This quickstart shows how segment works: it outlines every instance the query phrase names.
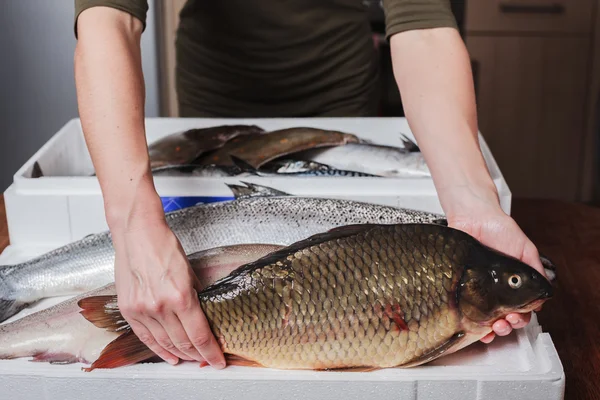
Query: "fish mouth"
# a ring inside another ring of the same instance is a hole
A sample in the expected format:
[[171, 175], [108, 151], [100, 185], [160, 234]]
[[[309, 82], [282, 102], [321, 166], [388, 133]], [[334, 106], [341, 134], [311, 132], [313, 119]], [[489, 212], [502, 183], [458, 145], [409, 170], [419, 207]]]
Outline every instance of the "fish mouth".
[[524, 313], [528, 312], [533, 311], [539, 307], [549, 299], [553, 297], [553, 293], [552, 289], [542, 291], [538, 297], [532, 301], [523, 305], [519, 308], [519, 312]]

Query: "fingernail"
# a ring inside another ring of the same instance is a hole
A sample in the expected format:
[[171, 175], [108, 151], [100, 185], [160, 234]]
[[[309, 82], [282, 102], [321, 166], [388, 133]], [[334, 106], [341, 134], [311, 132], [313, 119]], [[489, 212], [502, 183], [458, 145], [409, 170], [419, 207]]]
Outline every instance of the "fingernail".
[[176, 365], [178, 363], [178, 359], [173, 359], [169, 358], [168, 360], [167, 358], [167, 362], [171, 365]]
[[511, 328], [507, 327], [503, 327], [498, 330], [498, 334], [502, 335], [506, 335], [511, 332]]
[[510, 324], [514, 325], [520, 322], [521, 320], [518, 316], [514, 315], [507, 315], [506, 319]]
[[225, 368], [226, 364], [225, 362], [219, 362], [214, 365], [214, 367], [218, 369], [222, 369]]

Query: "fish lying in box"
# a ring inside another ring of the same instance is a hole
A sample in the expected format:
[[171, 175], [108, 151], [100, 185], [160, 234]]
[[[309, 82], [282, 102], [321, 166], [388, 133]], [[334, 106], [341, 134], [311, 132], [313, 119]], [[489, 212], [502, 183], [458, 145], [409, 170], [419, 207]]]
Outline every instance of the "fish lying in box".
[[[53, 306], [26, 316], [13, 322], [0, 325], [0, 359], [8, 359], [30, 357], [35, 361], [63, 364], [79, 362], [89, 364], [96, 360], [105, 346], [118, 337], [118, 334], [100, 329], [89, 323], [81, 316], [77, 301], [89, 295], [116, 295], [115, 283], [110, 283], [105, 286], [93, 290], [77, 297], [71, 298]], [[259, 244], [247, 244], [221, 247], [210, 249], [189, 255], [188, 260], [202, 287], [206, 287], [225, 276], [243, 264], [253, 261], [273, 251], [278, 250], [282, 246]]]
[[247, 136], [242, 136], [229, 141], [225, 145], [213, 152], [208, 153], [199, 158], [196, 163], [202, 165], [234, 165], [230, 156], [238, 157], [257, 169], [268, 162], [280, 157], [297, 152], [316, 148], [341, 146], [350, 143], [358, 143], [363, 142], [355, 135], [343, 132], [304, 127], [296, 127], [267, 132], [261, 135]]
[[[266, 243], [287, 245], [322, 231], [347, 224], [364, 223], [382, 223], [431, 222], [443, 219], [442, 215], [420, 211], [347, 200], [294, 196], [263, 186], [247, 184], [249, 186], [229, 185], [237, 199], [233, 201], [199, 205], [167, 213], [166, 218], [169, 225], [180, 241], [186, 254], [221, 246], [249, 243]], [[44, 298], [66, 295], [76, 295], [106, 285], [114, 279], [114, 251], [109, 231], [91, 235], [47, 253], [21, 264], [0, 266], [0, 323], [32, 303]]]
[[[362, 224], [339, 227], [307, 238], [243, 265], [198, 293], [200, 304], [230, 365], [259, 366], [281, 369], [346, 370], [360, 371], [396, 367], [414, 367], [462, 349], [491, 332], [493, 322], [511, 312], [526, 312], [535, 309], [552, 296], [552, 285], [534, 269], [513, 258], [487, 248], [464, 232], [436, 224]], [[92, 365], [85, 370], [126, 366], [154, 358], [155, 354], [139, 341], [118, 311], [116, 296], [98, 293], [77, 298], [83, 317], [98, 327], [84, 324], [82, 316], [76, 321], [97, 349], [84, 359]], [[52, 335], [28, 337], [34, 329], [15, 326], [18, 322], [1, 328], [5, 335], [0, 337], [0, 354], [5, 358], [16, 357], [15, 348], [30, 348], [17, 354], [22, 357], [37, 354], [39, 360], [72, 361], [82, 357], [57, 357], [61, 351], [44, 345], [32, 348]], [[98, 348], [106, 343], [106, 347], [98, 354]]]
[[177, 133], [166, 136], [154, 142], [149, 145], [149, 155], [152, 169], [157, 168], [164, 167], [168, 165], [186, 165], [190, 164], [207, 152], [213, 151], [220, 148], [235, 138], [242, 136], [257, 136], [265, 132], [264, 129], [254, 125], [224, 125], [206, 128], [196, 129], [191, 129], [184, 132]]
[[[403, 147], [380, 146], [369, 143], [353, 134], [307, 127], [296, 127], [267, 132], [263, 128], [253, 125], [223, 125], [200, 129], [192, 129], [163, 137], [149, 145], [149, 155], [153, 176], [160, 177], [224, 177], [253, 175], [266, 176], [398, 177], [430, 177], [430, 172], [416, 143], [402, 134]], [[37, 160], [30, 174], [33, 179], [46, 176]], [[252, 168], [241, 167], [239, 160]], [[299, 167], [303, 171], [292, 171]]]

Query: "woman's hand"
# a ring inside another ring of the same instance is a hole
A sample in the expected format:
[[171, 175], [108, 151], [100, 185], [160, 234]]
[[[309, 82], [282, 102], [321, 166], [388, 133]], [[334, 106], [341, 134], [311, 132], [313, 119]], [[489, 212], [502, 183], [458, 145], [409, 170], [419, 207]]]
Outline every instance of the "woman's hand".
[[[484, 244], [501, 252], [519, 259], [539, 271], [542, 275], [546, 276], [537, 248], [522, 231], [514, 220], [503, 211], [493, 196], [489, 200], [484, 196], [478, 195], [475, 190], [465, 188], [454, 191], [452, 194], [447, 191], [441, 194], [452, 199], [449, 213], [447, 215], [449, 226], [466, 232]], [[505, 318], [497, 321], [492, 325], [493, 332], [481, 339], [485, 343], [490, 343], [496, 335], [504, 336], [510, 334], [512, 330], [525, 327], [530, 321], [531, 313], [524, 314], [512, 313]]]
[[132, 225], [127, 230], [116, 232], [115, 243], [116, 252], [115, 279], [119, 308], [137, 336], [156, 354], [171, 364], [177, 364], [180, 359], [191, 361], [205, 362], [218, 369], [225, 367], [225, 361], [221, 350], [213, 335], [199, 303], [197, 292], [201, 289], [199, 282], [193, 272], [177, 238], [163, 220], [154, 221], [148, 219]]
[[[409, 30], [392, 36], [390, 40], [395, 77], [402, 96], [405, 113], [429, 168], [443, 209], [450, 226], [467, 232], [489, 247], [520, 259], [545, 275], [537, 250], [512, 219], [501, 209], [496, 188], [483, 157], [478, 139], [477, 116], [473, 81], [468, 52], [457, 30], [452, 28]], [[493, 324], [493, 331], [499, 335], [507, 335], [515, 328], [522, 328], [530, 321], [531, 313], [526, 314], [511, 314]], [[494, 339], [494, 332], [481, 340], [488, 343]]]

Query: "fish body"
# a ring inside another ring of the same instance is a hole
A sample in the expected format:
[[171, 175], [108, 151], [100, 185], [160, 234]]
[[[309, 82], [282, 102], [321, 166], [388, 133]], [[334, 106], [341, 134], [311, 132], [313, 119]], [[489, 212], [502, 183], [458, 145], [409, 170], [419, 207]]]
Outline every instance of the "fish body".
[[[530, 311], [552, 296], [552, 286], [540, 273], [519, 261], [489, 249], [464, 232], [433, 224], [411, 224], [373, 225], [364, 224], [342, 227], [310, 237], [242, 266], [199, 293], [200, 303], [213, 332], [230, 363], [282, 369], [329, 369], [410, 367], [420, 365], [456, 351], [480, 339], [492, 331], [492, 324], [510, 312]], [[79, 302], [84, 316], [98, 326], [120, 330], [123, 334], [108, 345], [88, 370], [121, 366], [151, 355], [119, 315], [115, 297], [86, 297]], [[122, 350], [126, 343], [128, 352], [125, 356]]]
[[312, 161], [296, 160], [291, 160], [276, 160], [263, 166], [256, 174], [266, 176], [312, 176], [316, 177], [321, 176], [358, 177], [374, 177], [375, 175], [360, 172], [335, 169], [327, 165]]
[[197, 161], [201, 164], [234, 165], [230, 155], [240, 158], [255, 168], [259, 168], [266, 163], [275, 159], [289, 154], [319, 147], [343, 145], [347, 143], [359, 143], [360, 139], [352, 134], [335, 131], [331, 131], [314, 128], [298, 127], [273, 131], [260, 135], [249, 135], [235, 138], [219, 149], [205, 155]]
[[[94, 362], [109, 343], [118, 337], [118, 333], [105, 330], [90, 324], [80, 313], [78, 301], [88, 296], [116, 295], [115, 283], [110, 283], [105, 286], [64, 301], [56, 305], [24, 317], [13, 322], [0, 325], [0, 359], [8, 359], [26, 357], [33, 357], [34, 361], [57, 363], [63, 364], [77, 362], [89, 364]], [[192, 254], [188, 258], [193, 269], [200, 282], [200, 286], [204, 288], [227, 275], [241, 265], [256, 260], [269, 253], [278, 250], [281, 246], [257, 244], [258, 245], [243, 245], [220, 247]]]
[[322, 149], [315, 149], [294, 154], [294, 158], [305, 160], [327, 165], [335, 169], [360, 172], [385, 177], [400, 177], [407, 178], [430, 177], [431, 175], [422, 153], [410, 151], [400, 148], [362, 143], [349, 143], [343, 146], [339, 146]]
[[[237, 200], [199, 205], [174, 211], [166, 214], [168, 224], [180, 241], [186, 254], [190, 254], [211, 248], [246, 243], [264, 243], [287, 245], [323, 230], [354, 223], [387, 223], [432, 222], [444, 217], [438, 214], [346, 200], [290, 196], [282, 195], [262, 197], [253, 197], [257, 191], [268, 194], [272, 192], [261, 186], [252, 185], [239, 195]], [[67, 295], [74, 295], [98, 288], [112, 282], [114, 275], [114, 252], [110, 233], [107, 231], [89, 236], [17, 265], [0, 266], [0, 323], [29, 305], [43, 298]]]
[[159, 167], [152, 170], [152, 175], [155, 177], [230, 177], [243, 175], [244, 173], [241, 169], [235, 166], [202, 165], [173, 165], [169, 166]]
[[199, 129], [192, 129], [182, 132], [170, 135], [153, 142], [149, 146], [149, 154], [152, 169], [169, 165], [182, 165], [189, 164], [206, 152], [220, 148], [229, 141], [239, 136], [250, 135], [257, 135], [264, 132], [263, 128], [253, 125], [225, 125]]

